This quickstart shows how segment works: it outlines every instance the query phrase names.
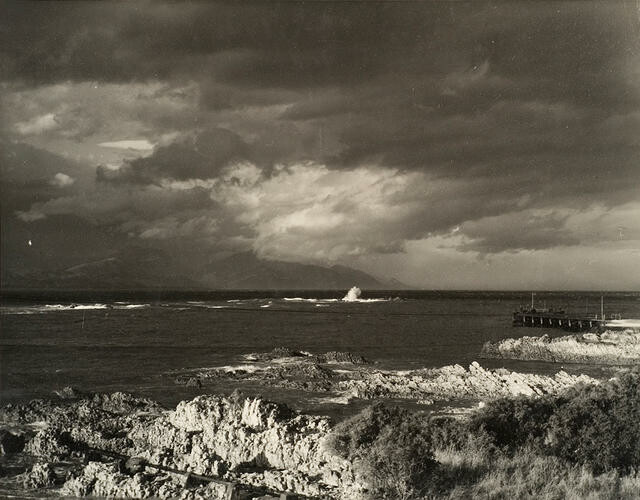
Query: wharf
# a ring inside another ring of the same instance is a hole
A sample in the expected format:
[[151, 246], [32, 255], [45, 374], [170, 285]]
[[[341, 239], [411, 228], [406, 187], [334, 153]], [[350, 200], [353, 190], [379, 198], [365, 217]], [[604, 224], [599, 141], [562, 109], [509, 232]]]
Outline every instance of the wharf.
[[553, 328], [559, 328], [571, 331], [585, 331], [589, 330], [600, 329], [605, 326], [606, 320], [599, 316], [575, 315], [566, 314], [562, 311], [557, 312], [551, 311], [537, 311], [534, 309], [513, 312], [513, 326], [526, 327]]
[[611, 315], [608, 319], [604, 312], [604, 297], [602, 296], [600, 302], [600, 314], [590, 315], [587, 313], [582, 314], [578, 313], [567, 313], [563, 310], [543, 307], [544, 308], [536, 308], [534, 301], [535, 293], [531, 293], [531, 307], [525, 307], [521, 306], [519, 310], [513, 313], [513, 326], [522, 327], [559, 328], [570, 331], [578, 331], [601, 330], [605, 328], [611, 319], [621, 320], [621, 315]]

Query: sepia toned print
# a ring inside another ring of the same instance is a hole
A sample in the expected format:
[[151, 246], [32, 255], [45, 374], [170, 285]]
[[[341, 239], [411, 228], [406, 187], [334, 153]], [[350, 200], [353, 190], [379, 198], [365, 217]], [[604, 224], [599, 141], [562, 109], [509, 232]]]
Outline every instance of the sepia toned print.
[[0, 497], [421, 499], [490, 498], [639, 498], [640, 488], [640, 139], [640, 5], [637, 1], [461, 2], [456, 1], [28, 2], [9, 0], [0, 3]]

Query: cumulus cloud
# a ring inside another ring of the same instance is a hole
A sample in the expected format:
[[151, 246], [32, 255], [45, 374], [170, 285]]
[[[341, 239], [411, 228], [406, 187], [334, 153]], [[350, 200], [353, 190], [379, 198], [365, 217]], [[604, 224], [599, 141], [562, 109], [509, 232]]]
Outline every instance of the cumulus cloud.
[[45, 213], [32, 209], [28, 211], [17, 211], [16, 216], [21, 220], [25, 222], [32, 222], [47, 218]]
[[[174, 138], [185, 132], [191, 132], [194, 122], [198, 120], [199, 87], [193, 83], [175, 84], [156, 82], [118, 84], [66, 81], [58, 83], [32, 87], [6, 82], [0, 94], [4, 122], [10, 124], [23, 122], [25, 116], [38, 116], [55, 115], [55, 126], [39, 134], [22, 135], [15, 126], [4, 132], [20, 140], [29, 140], [32, 144], [59, 152], [84, 153], [85, 159], [91, 160], [91, 155], [115, 158], [130, 157], [151, 151], [153, 144], [167, 144], [167, 137]], [[122, 137], [141, 142], [119, 143]], [[99, 146], [106, 143], [109, 147]]]
[[249, 150], [247, 145], [240, 136], [228, 130], [220, 128], [216, 128], [190, 136], [164, 146], [159, 146], [151, 156], [138, 158], [125, 162], [119, 169], [99, 167], [97, 171], [97, 177], [99, 181], [117, 183], [150, 184], [158, 183], [164, 179], [175, 179], [179, 180], [194, 179], [205, 179], [217, 176], [219, 170], [230, 162], [240, 160], [247, 156]]
[[75, 180], [70, 176], [64, 173], [59, 173], [54, 174], [55, 175], [51, 181], [51, 184], [57, 187], [62, 188], [70, 186], [74, 184]]
[[[60, 197], [33, 204], [30, 209], [16, 213], [19, 219], [32, 224], [57, 217], [79, 216], [98, 227], [111, 228], [122, 234], [148, 244], [205, 245], [209, 252], [253, 250], [263, 257], [298, 261], [345, 262], [375, 273], [377, 264], [384, 261], [389, 271], [411, 284], [428, 283], [466, 287], [490, 268], [514, 269], [523, 265], [523, 279], [535, 275], [534, 261], [539, 266], [546, 258], [554, 269], [575, 254], [565, 248], [588, 248], [588, 254], [600, 257], [589, 266], [602, 269], [605, 248], [618, 252], [623, 262], [640, 243], [640, 205], [636, 202], [615, 207], [593, 204], [586, 209], [565, 208], [544, 209], [518, 208], [519, 200], [514, 199], [512, 208], [505, 212], [504, 200], [492, 204], [467, 183], [432, 177], [422, 172], [367, 166], [338, 170], [312, 162], [276, 166], [268, 175], [252, 162], [242, 161], [220, 168], [215, 178], [178, 180], [166, 178], [158, 184], [97, 183], [93, 192]], [[490, 281], [496, 286], [517, 287], [516, 281], [496, 270], [496, 274]], [[429, 273], [405, 274], [417, 266], [430, 269]], [[485, 204], [479, 212], [479, 203]], [[452, 278], [452, 269], [458, 270]]]
[[397, 246], [404, 233], [403, 222], [421, 208], [403, 197], [417, 183], [424, 182], [424, 175], [415, 173], [401, 174], [394, 170], [373, 168], [334, 171], [323, 165], [309, 163], [277, 168], [269, 178], [264, 178], [247, 165], [230, 167], [222, 180], [212, 189], [212, 198], [228, 209], [237, 223], [249, 226], [254, 232], [253, 248], [261, 255], [299, 260], [303, 257], [324, 261], [337, 259], [345, 254], [358, 254]]
[[140, 186], [136, 184], [98, 183], [94, 192], [56, 198], [43, 203], [36, 203], [19, 215], [24, 220], [38, 220], [47, 216], [77, 214], [96, 223], [119, 225], [121, 231], [144, 239], [199, 238], [215, 235], [220, 240], [236, 238], [244, 233], [248, 245], [264, 256], [298, 259], [303, 256], [317, 260], [335, 260], [345, 253], [353, 255], [370, 251], [397, 248], [406, 233], [405, 221], [423, 209], [416, 201], [425, 191], [426, 178], [420, 173], [400, 173], [393, 169], [363, 168], [348, 170], [331, 170], [327, 166], [310, 163], [276, 167], [267, 177], [259, 167], [249, 162], [238, 162], [222, 168], [217, 177], [209, 179], [174, 180]]
[[[529, 182], [535, 182], [535, 177], [514, 178], [479, 175], [473, 183], [458, 175], [434, 175], [426, 171], [369, 165], [337, 169], [312, 161], [276, 165], [266, 168], [243, 158], [253, 155], [251, 147], [238, 135], [224, 129], [214, 128], [157, 148], [150, 156], [125, 161], [121, 166], [98, 166], [95, 191], [36, 203], [19, 215], [24, 220], [38, 220], [49, 215], [78, 214], [95, 222], [119, 225], [121, 231], [142, 239], [208, 238], [215, 234], [218, 243], [242, 236], [244, 245], [267, 257], [299, 260], [334, 261], [361, 255], [396, 252], [405, 248], [408, 241], [451, 233], [459, 237], [449, 250], [487, 254], [572, 246], [599, 239], [593, 234], [578, 230], [578, 218], [596, 212], [584, 210], [597, 205], [597, 197], [587, 204], [575, 205], [568, 196], [569, 205], [548, 208], [548, 200], [558, 200], [547, 192], [547, 200], [530, 189]], [[626, 228], [626, 235], [634, 234], [627, 216], [620, 220], [612, 220], [609, 226]], [[592, 215], [590, 227], [596, 227], [597, 217]], [[57, 175], [59, 185], [70, 182]], [[609, 237], [600, 232], [601, 240]]]
[[[278, 1], [274, 4], [159, 4], [143, 11], [132, 5], [59, 3], [35, 6], [9, 3], [1, 35], [5, 134], [40, 148], [84, 159], [92, 166], [73, 170], [60, 161], [37, 176], [27, 160], [25, 177], [19, 168], [2, 170], [13, 194], [8, 213], [42, 224], [56, 217], [81, 217], [100, 227], [152, 245], [200, 238], [211, 248], [253, 248], [262, 255], [297, 260], [346, 260], [365, 267], [403, 257], [408, 268], [426, 265], [414, 253], [422, 245], [444, 273], [475, 272], [499, 258], [506, 267], [547, 258], [552, 249], [565, 259], [582, 249], [603, 256], [602, 244], [623, 253], [636, 241], [640, 146], [640, 48], [635, 11], [630, 3], [472, 3], [322, 3], [310, 5]], [[64, 172], [77, 182], [54, 177]]]
[[176, 238], [180, 239], [185, 238], [192, 239], [195, 235], [199, 238], [207, 238], [215, 235], [218, 230], [218, 221], [210, 214], [204, 214], [200, 215], [193, 215], [185, 220], [180, 220], [181, 217], [173, 216], [169, 216], [163, 219], [152, 222], [140, 232], [139, 237], [143, 239], [169, 239]]
[[59, 127], [59, 123], [54, 113], [47, 113], [33, 118], [27, 121], [19, 122], [14, 125], [18, 133], [22, 135], [36, 135]]
[[154, 145], [145, 139], [135, 139], [131, 140], [124, 140], [108, 142], [103, 142], [98, 144], [99, 146], [106, 147], [121, 149], [130, 149], [140, 151], [149, 151], [153, 149]]

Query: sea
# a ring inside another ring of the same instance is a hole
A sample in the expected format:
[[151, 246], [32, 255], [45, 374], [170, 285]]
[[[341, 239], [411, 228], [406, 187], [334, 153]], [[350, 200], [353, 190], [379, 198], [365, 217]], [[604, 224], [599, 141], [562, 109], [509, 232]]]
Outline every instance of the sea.
[[[467, 366], [476, 359], [485, 367], [503, 367], [524, 372], [555, 373], [561, 366], [551, 363], [479, 359], [483, 342], [528, 335], [566, 336], [563, 330], [512, 327], [512, 311], [531, 303], [531, 292], [493, 291], [364, 291], [356, 301], [344, 301], [346, 290], [310, 291], [141, 291], [38, 291], [4, 291], [0, 303], [0, 404], [14, 403], [36, 398], [52, 398], [53, 392], [68, 385], [86, 391], [127, 391], [171, 406], [203, 390], [176, 384], [174, 375], [203, 368], [238, 365], [245, 354], [270, 351], [278, 346], [318, 353], [330, 351], [349, 351], [374, 361], [381, 369], [402, 370], [457, 364]], [[600, 312], [600, 292], [537, 292], [534, 298], [536, 305], [594, 315]], [[603, 295], [605, 314], [640, 319], [640, 292], [608, 292]], [[255, 387], [254, 391], [306, 411], [315, 406], [310, 396]], [[570, 372], [594, 373], [607, 368], [573, 365], [562, 368]], [[223, 381], [207, 391], [229, 393], [235, 388]]]

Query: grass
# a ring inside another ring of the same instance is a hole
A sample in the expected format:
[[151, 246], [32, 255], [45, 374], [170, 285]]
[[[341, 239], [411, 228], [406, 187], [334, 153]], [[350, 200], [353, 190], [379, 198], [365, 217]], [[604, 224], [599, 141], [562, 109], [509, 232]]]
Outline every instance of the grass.
[[510, 455], [483, 456], [468, 449], [456, 451], [448, 450], [436, 451], [435, 456], [440, 464], [433, 477], [432, 490], [422, 498], [465, 499], [472, 498], [495, 499], [591, 499], [595, 500], [616, 499], [640, 499], [640, 476], [636, 471], [622, 476], [615, 470], [595, 475], [588, 467], [572, 465], [556, 457], [544, 456], [528, 447]]
[[492, 401], [464, 421], [447, 418], [428, 418], [378, 404], [335, 427], [330, 445], [335, 453], [353, 462], [359, 475], [369, 486], [368, 499], [463, 499], [472, 498], [495, 499], [640, 499], [640, 374], [636, 369], [601, 385], [574, 387], [557, 396], [538, 398], [519, 397]]

